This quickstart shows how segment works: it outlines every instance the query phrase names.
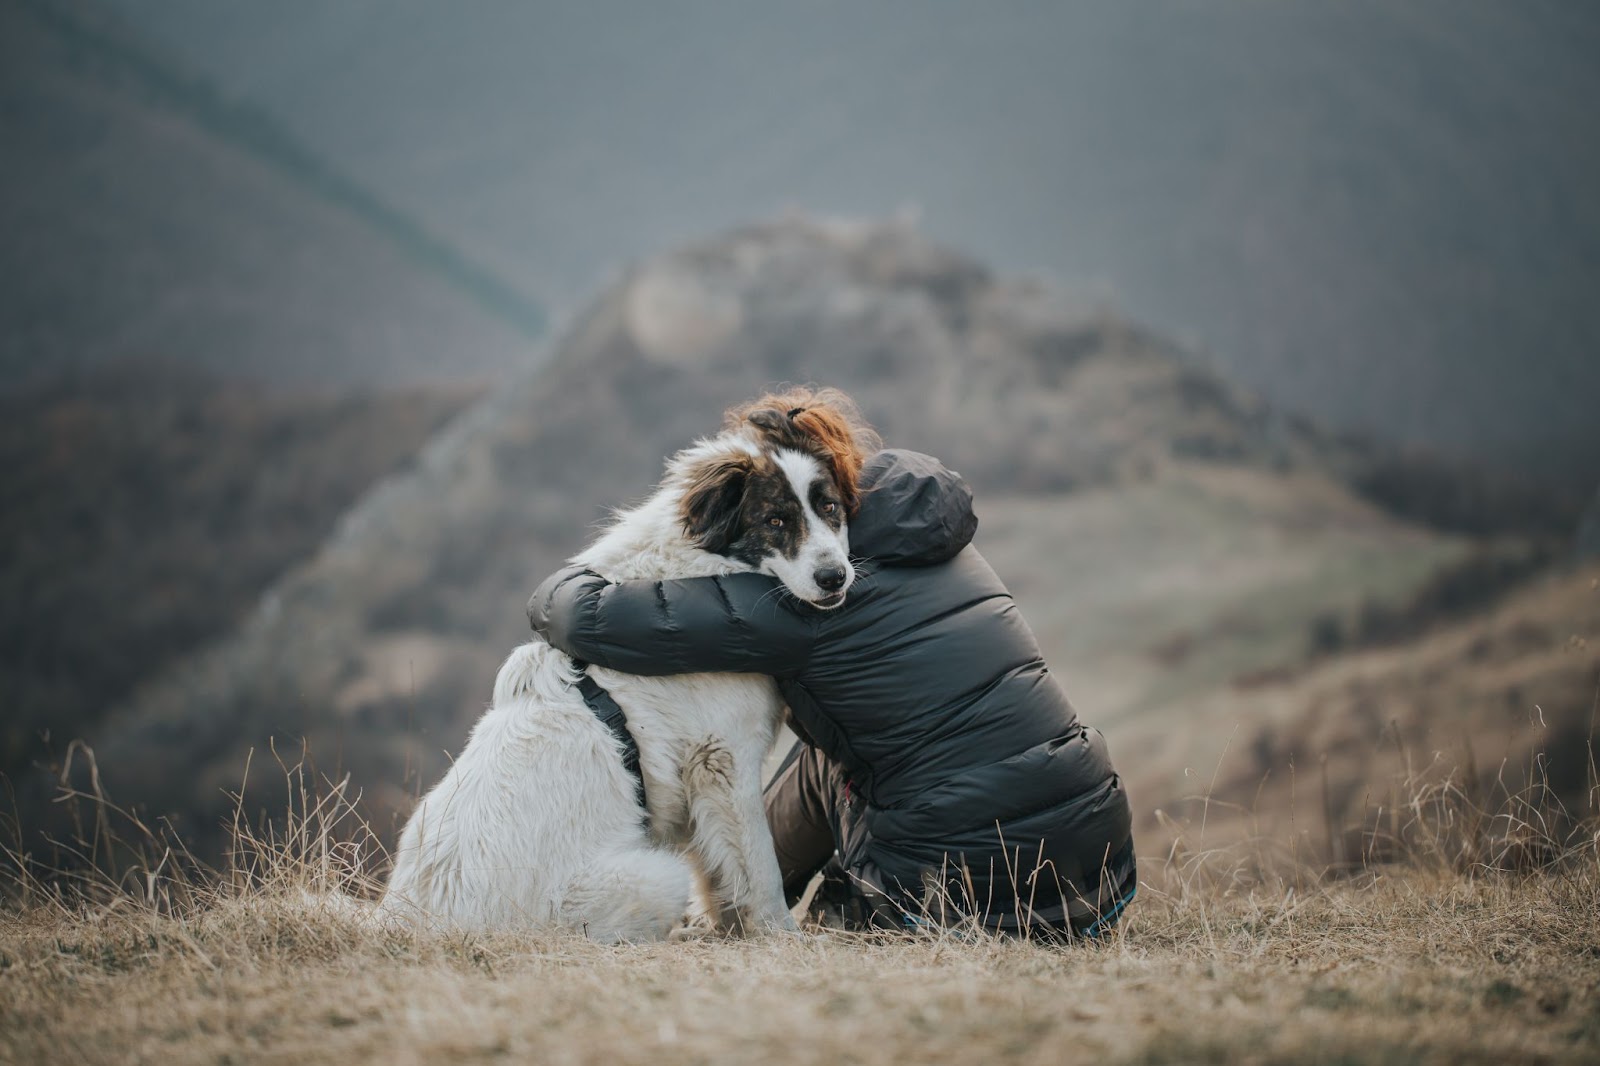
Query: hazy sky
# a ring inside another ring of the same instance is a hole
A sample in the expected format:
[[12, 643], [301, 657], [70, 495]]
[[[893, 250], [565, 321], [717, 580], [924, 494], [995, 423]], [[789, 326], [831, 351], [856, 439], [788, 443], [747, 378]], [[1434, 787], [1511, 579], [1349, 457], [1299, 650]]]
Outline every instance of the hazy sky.
[[820, 213], [881, 214], [912, 206], [928, 230], [1010, 272], [1040, 273], [1107, 300], [1198, 347], [1232, 375], [1283, 404], [1338, 423], [1582, 480], [1600, 473], [1600, 6], [1461, 2], [1304, 4], [1231, 1], [1204, 3], [586, 3], [402, 0], [116, 0], [130, 21], [235, 94], [263, 104], [336, 164], [467, 247], [526, 291], [559, 308], [582, 301], [627, 261], [789, 206]]

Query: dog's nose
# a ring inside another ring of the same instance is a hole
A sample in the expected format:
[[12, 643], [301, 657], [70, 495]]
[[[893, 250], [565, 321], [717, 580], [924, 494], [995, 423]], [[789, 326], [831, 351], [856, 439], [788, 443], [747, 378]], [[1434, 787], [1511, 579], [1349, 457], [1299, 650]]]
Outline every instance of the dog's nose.
[[817, 585], [822, 591], [831, 593], [839, 590], [844, 586], [846, 578], [846, 572], [844, 568], [839, 566], [830, 566], [817, 569], [814, 573], [814, 579]]

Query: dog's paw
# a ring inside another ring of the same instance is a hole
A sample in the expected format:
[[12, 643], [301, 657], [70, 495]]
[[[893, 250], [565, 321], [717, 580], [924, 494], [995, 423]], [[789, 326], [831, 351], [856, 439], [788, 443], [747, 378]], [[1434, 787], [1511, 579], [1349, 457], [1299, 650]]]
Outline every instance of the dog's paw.
[[778, 913], [760, 915], [747, 920], [743, 924], [744, 929], [757, 936], [792, 934], [799, 932], [798, 924], [792, 914], [787, 911]]
[[721, 934], [708, 926], [700, 925], [679, 925], [670, 931], [667, 937], [669, 943], [693, 942], [721, 938]]

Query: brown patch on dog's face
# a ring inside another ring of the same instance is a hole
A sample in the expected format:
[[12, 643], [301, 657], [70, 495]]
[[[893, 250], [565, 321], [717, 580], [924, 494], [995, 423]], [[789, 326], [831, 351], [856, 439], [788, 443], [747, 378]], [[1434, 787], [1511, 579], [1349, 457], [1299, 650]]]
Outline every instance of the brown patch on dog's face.
[[829, 529], [838, 532], [843, 526], [845, 508], [836, 484], [831, 477], [821, 477], [811, 485], [804, 500], [800, 499], [790, 478], [785, 475], [772, 456], [764, 454], [747, 480], [740, 506], [738, 535], [724, 553], [757, 567], [763, 560], [776, 557], [794, 560], [800, 555], [813, 528], [807, 514], [807, 509]]
[[840, 602], [853, 574], [848, 562], [848, 544], [845, 534], [845, 499], [829, 467], [805, 452], [788, 450], [752, 455], [734, 452], [708, 459], [689, 472], [689, 485], [681, 503], [685, 531], [701, 549], [739, 560], [755, 569], [778, 575], [796, 596], [830, 607]]
[[762, 560], [774, 556], [793, 559], [798, 552], [806, 528], [800, 502], [770, 455], [763, 454], [746, 485], [739, 507], [738, 535], [728, 546], [725, 554], [758, 567]]
[[696, 470], [682, 505], [685, 529], [703, 550], [734, 558], [755, 566], [772, 554], [792, 559], [798, 554], [806, 527], [799, 499], [769, 453], [752, 456], [735, 454], [708, 463]]

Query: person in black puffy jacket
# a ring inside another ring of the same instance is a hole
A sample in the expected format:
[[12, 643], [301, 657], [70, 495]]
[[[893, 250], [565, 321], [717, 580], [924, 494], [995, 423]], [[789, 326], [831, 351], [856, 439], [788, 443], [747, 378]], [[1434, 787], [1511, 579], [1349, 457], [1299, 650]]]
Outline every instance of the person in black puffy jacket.
[[978, 524], [966, 481], [929, 456], [887, 449], [871, 457], [861, 472], [862, 500], [849, 528], [859, 576], [842, 607], [823, 611], [779, 592], [776, 580], [760, 574], [613, 583], [575, 566], [555, 573], [534, 593], [528, 608], [533, 629], [555, 647], [589, 663], [642, 675], [720, 671], [769, 673], [778, 680], [800, 739], [765, 790], [766, 807], [791, 906], [819, 871], [827, 873], [821, 895], [873, 925], [977, 921], [988, 929], [1028, 935], [1099, 934], [1118, 918], [1137, 890], [1129, 801], [1099, 731], [1081, 724], [1009, 592], [970, 542]]

